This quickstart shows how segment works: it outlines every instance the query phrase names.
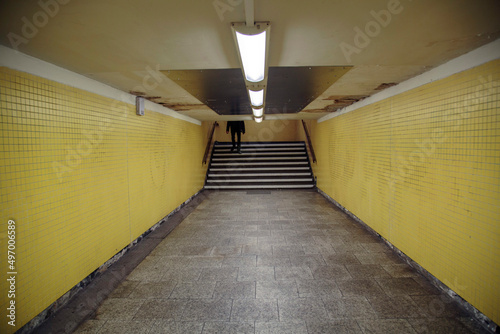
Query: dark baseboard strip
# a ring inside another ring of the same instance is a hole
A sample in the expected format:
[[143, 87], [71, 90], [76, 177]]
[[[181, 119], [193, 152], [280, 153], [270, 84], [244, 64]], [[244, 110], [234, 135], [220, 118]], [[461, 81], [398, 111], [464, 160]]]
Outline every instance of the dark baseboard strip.
[[186, 201], [159, 222], [149, 229], [75, 286], [69, 291], [16, 332], [20, 334], [41, 333], [61, 334], [74, 332], [80, 324], [93, 315], [98, 307], [109, 295], [155, 248], [160, 242], [184, 220], [206, 197], [211, 192], [201, 190]]

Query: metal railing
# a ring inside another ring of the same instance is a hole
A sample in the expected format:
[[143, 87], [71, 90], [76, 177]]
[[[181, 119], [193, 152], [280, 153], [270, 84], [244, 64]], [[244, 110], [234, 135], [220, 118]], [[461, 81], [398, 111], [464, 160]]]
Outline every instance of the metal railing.
[[304, 120], [302, 120], [302, 124], [305, 132], [308, 148], [309, 147], [310, 152], [313, 163], [315, 163], [317, 162], [316, 158], [312, 144], [312, 142], [308, 132], [306, 124]]
[[207, 143], [206, 149], [204, 155], [202, 163], [205, 164], [207, 163], [208, 158], [210, 151], [210, 149], [212, 145], [213, 137], [215, 129], [218, 124], [217, 122], [214, 122], [211, 130], [209, 139]]

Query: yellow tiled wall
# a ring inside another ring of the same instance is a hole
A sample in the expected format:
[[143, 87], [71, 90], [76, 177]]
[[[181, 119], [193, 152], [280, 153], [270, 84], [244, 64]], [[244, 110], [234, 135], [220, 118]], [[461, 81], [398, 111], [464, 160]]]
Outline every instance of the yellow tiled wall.
[[[43, 310], [132, 241], [202, 188], [206, 171], [201, 163], [206, 140], [201, 126], [147, 110], [145, 116], [136, 116], [134, 106], [28, 74], [0, 67], [0, 204], [0, 252], [1, 332], [12, 333]], [[16, 222], [16, 328], [9, 326], [4, 322], [7, 305], [7, 223], [10, 219]]]
[[317, 165], [313, 165], [319, 188], [345, 207], [491, 319], [500, 325], [500, 59], [425, 85], [323, 122], [312, 124], [312, 137], [318, 160]]

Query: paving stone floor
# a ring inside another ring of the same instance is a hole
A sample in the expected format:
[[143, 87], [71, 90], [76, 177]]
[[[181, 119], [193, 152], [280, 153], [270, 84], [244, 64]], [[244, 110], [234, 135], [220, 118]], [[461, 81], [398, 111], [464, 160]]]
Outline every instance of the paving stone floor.
[[274, 191], [270, 194], [236, 191], [202, 193], [206, 198], [172, 233], [167, 236], [100, 306], [93, 317], [79, 327], [76, 333], [341, 333], [485, 333], [482, 329], [447, 296], [441, 293], [397, 256], [383, 243], [315, 191]]

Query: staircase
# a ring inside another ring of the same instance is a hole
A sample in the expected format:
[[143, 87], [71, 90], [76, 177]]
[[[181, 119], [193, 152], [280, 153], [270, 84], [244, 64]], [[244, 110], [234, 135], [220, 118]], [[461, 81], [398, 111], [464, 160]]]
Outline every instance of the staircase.
[[224, 190], [243, 189], [286, 189], [315, 188], [314, 180], [305, 144], [304, 142], [241, 142], [242, 154], [230, 151], [232, 144], [227, 142], [215, 142], [204, 189]]

